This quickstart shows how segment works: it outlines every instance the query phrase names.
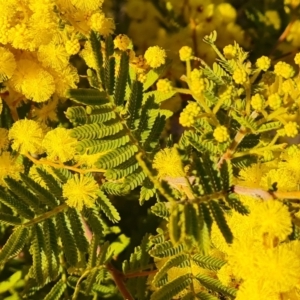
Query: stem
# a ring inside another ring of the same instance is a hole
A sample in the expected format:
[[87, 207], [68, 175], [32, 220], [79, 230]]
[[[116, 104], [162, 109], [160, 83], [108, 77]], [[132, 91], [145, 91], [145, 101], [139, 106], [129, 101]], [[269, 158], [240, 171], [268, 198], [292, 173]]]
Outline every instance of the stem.
[[124, 275], [113, 267], [113, 265], [109, 263], [106, 266], [107, 269], [111, 275], [118, 289], [122, 295], [125, 300], [134, 300], [133, 296], [130, 293], [124, 283], [123, 278], [124, 280]]

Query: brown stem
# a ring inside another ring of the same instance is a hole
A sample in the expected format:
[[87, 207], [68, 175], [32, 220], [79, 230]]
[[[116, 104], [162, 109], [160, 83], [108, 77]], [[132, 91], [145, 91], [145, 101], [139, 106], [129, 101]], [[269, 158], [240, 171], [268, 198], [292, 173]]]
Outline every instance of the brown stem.
[[122, 295], [124, 299], [125, 300], [134, 300], [133, 296], [131, 295], [126, 286], [123, 280], [124, 278], [124, 274], [115, 269], [112, 265], [113, 264], [108, 263], [106, 266], [107, 269], [110, 273], [118, 289]]

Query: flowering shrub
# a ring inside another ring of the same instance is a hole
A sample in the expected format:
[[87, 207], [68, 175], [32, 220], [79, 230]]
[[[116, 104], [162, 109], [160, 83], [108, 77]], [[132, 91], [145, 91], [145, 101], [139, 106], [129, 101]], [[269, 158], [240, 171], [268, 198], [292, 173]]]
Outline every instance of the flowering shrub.
[[81, 0], [7, 0], [0, 3], [0, 229], [1, 299], [175, 299], [300, 300], [300, 213], [299, 114], [300, 84], [299, 75], [300, 57], [299, 48], [300, 1], [261, 1], [240, 6], [234, 1], [156, 1], [134, 0], [125, 1]]

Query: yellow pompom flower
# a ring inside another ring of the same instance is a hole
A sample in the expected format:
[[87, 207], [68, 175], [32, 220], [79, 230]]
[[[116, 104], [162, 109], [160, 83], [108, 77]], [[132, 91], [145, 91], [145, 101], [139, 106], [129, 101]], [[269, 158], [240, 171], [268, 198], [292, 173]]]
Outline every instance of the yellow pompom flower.
[[2, 186], [6, 186], [4, 179], [7, 176], [11, 177], [14, 179], [19, 180], [20, 178], [19, 174], [23, 172], [24, 171], [24, 167], [23, 166], [18, 159], [16, 161], [15, 157], [11, 156], [10, 152], [4, 151], [0, 156], [0, 185]]
[[227, 128], [224, 126], [219, 126], [214, 130], [213, 134], [214, 138], [220, 143], [226, 142], [229, 138], [229, 136]]
[[67, 205], [76, 209], [80, 211], [82, 210], [84, 206], [89, 207], [93, 207], [94, 203], [97, 198], [97, 192], [100, 188], [94, 178], [82, 175], [75, 174], [75, 176], [67, 181], [63, 186], [63, 197], [67, 199], [66, 201]]
[[113, 33], [115, 29], [115, 24], [113, 20], [114, 19], [106, 18], [105, 15], [101, 12], [97, 12], [93, 14], [90, 19], [89, 22], [90, 25], [92, 30], [97, 31], [100, 35], [107, 36]]
[[230, 44], [230, 45], [225, 46], [223, 49], [223, 51], [225, 58], [229, 59], [233, 59], [236, 56], [237, 52], [237, 48]]
[[258, 255], [256, 259], [257, 271], [257, 277], [258, 281], [263, 282], [267, 285], [275, 292], [279, 293], [286, 292], [290, 290], [296, 286], [299, 282], [300, 278], [299, 272], [300, 268], [300, 263], [299, 254], [294, 252], [288, 244], [281, 244], [274, 248], [268, 249], [259, 255]]
[[69, 55], [73, 55], [77, 54], [80, 50], [80, 44], [78, 40], [77, 39], [74, 39], [66, 41], [65, 46], [66, 51]]
[[270, 68], [271, 64], [271, 59], [266, 56], [261, 56], [261, 57], [257, 59], [256, 64], [257, 67], [261, 70], [266, 71]]
[[0, 128], [0, 153], [4, 150], [6, 150], [7, 149], [9, 145], [8, 134], [8, 130], [4, 128]]
[[152, 46], [147, 49], [144, 55], [148, 65], [153, 68], [157, 68], [166, 63], [166, 51], [162, 48], [158, 46]]
[[104, 0], [70, 0], [71, 3], [77, 8], [85, 12], [90, 12], [97, 9], [101, 8], [102, 5]]
[[232, 77], [236, 84], [242, 84], [246, 83], [247, 79], [247, 76], [248, 78], [246, 71], [242, 69], [238, 67], [238, 68], [235, 69], [233, 73]]
[[126, 35], [124, 34], [120, 34], [116, 36], [114, 40], [114, 47], [122, 51], [124, 51], [131, 48], [132, 46], [132, 42], [130, 38]]
[[16, 62], [13, 54], [7, 49], [3, 47], [0, 47], [0, 82], [4, 81], [12, 77], [13, 74], [16, 68]]
[[282, 61], [279, 61], [274, 67], [274, 72], [277, 76], [281, 76], [286, 79], [293, 77], [295, 72], [292, 66]]
[[251, 97], [251, 105], [255, 110], [259, 111], [263, 110], [264, 106], [264, 101], [263, 97], [259, 94], [256, 94]]
[[184, 109], [181, 113], [179, 118], [179, 122], [182, 126], [186, 127], [190, 127], [194, 125], [195, 122], [198, 115], [200, 114], [201, 110], [200, 106], [195, 102], [189, 102], [189, 103]]
[[294, 58], [294, 62], [298, 65], [300, 65], [300, 52], [296, 54]]
[[161, 150], [155, 155], [153, 163], [153, 167], [157, 170], [158, 170], [158, 179], [162, 179], [166, 177], [171, 177], [175, 178], [177, 177], [181, 177], [185, 175], [183, 170], [182, 167], [181, 159], [178, 153], [176, 148], [172, 147], [174, 148], [168, 148]]
[[217, 7], [217, 9], [220, 13], [222, 17], [222, 21], [225, 23], [230, 23], [235, 22], [237, 16], [237, 12], [235, 8], [229, 3], [220, 3]]
[[15, 87], [16, 91], [24, 95], [28, 99], [32, 100], [36, 102], [43, 102], [48, 100], [55, 91], [55, 87], [54, 80], [51, 74], [38, 65], [37, 63], [31, 60], [26, 59], [22, 59], [17, 62], [17, 68], [9, 82]]
[[193, 55], [193, 51], [191, 47], [187, 46], [183, 46], [179, 51], [179, 56], [181, 61], [186, 61], [191, 60], [191, 59]]
[[156, 84], [157, 90], [158, 91], [166, 93], [171, 92], [173, 89], [172, 82], [168, 79], [159, 79]]
[[298, 134], [298, 124], [295, 122], [291, 122], [291, 121], [287, 123], [284, 127], [285, 132], [286, 136], [291, 137], [292, 137], [292, 138], [297, 136]]
[[76, 151], [75, 148], [77, 143], [77, 139], [70, 136], [70, 130], [63, 128], [58, 128], [53, 129], [47, 133], [43, 141], [43, 145], [49, 158], [55, 161], [65, 162], [71, 160], [74, 156]]
[[15, 122], [9, 131], [9, 136], [8, 134], [9, 139], [13, 141], [11, 146], [13, 150], [15, 150], [23, 154], [27, 154], [28, 152], [32, 154], [39, 154], [43, 153], [42, 146], [42, 142], [44, 135], [43, 130], [39, 123], [32, 120], [22, 119], [24, 120], [19, 120]]
[[194, 82], [192, 81], [197, 81], [202, 78], [203, 73], [202, 70], [198, 69], [197, 70], [196, 68], [192, 70], [190, 76], [191, 81]]
[[273, 93], [275, 94], [271, 94], [268, 98], [268, 103], [269, 107], [273, 110], [276, 110], [281, 107], [282, 101], [282, 100], [279, 94], [277, 93]]
[[280, 241], [284, 241], [288, 235], [292, 233], [292, 223], [290, 214], [287, 206], [276, 200], [271, 200], [267, 201], [260, 202], [252, 208], [251, 213], [251, 219], [253, 220], [253, 224], [256, 224], [255, 229], [255, 233], [263, 239], [268, 240], [272, 245], [272, 241], [277, 239]]

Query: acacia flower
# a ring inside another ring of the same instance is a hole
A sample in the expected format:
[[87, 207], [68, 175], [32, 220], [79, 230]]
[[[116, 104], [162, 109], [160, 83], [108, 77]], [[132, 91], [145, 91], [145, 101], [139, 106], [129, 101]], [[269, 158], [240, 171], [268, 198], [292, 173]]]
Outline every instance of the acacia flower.
[[279, 61], [274, 67], [274, 72], [277, 76], [281, 76], [286, 79], [293, 77], [295, 72], [292, 66], [282, 61]]
[[168, 79], [159, 79], [156, 84], [157, 90], [161, 92], [166, 93], [171, 92], [173, 89], [172, 82]]
[[43, 153], [42, 146], [42, 140], [44, 136], [43, 128], [36, 121], [24, 119], [23, 120], [19, 120], [15, 122], [9, 131], [9, 135], [8, 136], [10, 140], [13, 140], [12, 145], [12, 149], [17, 151], [23, 154], [27, 154], [28, 152], [32, 154], [39, 154]]
[[273, 110], [278, 110], [276, 109], [280, 108], [281, 104], [282, 104], [282, 100], [279, 94], [278, 93], [274, 93], [274, 94], [269, 95], [268, 100], [269, 107]]
[[16, 68], [16, 62], [13, 54], [8, 50], [6, 48], [0, 47], [0, 82], [9, 79], [13, 74]]
[[230, 44], [226, 46], [223, 49], [223, 51], [225, 58], [229, 59], [233, 59], [236, 56], [237, 52], [237, 48], [234, 46]]
[[246, 83], [247, 79], [247, 74], [244, 70], [239, 67], [237, 67], [234, 71], [232, 77], [234, 80], [236, 84], [242, 84]]
[[214, 138], [220, 143], [226, 142], [230, 137], [229, 136], [227, 128], [224, 126], [219, 126], [214, 130], [213, 134]]
[[271, 59], [266, 56], [261, 56], [261, 57], [257, 59], [256, 64], [257, 67], [261, 70], [266, 71], [270, 68], [271, 64]]
[[166, 51], [162, 48], [158, 46], [152, 46], [147, 49], [144, 55], [145, 58], [149, 66], [153, 68], [157, 68], [166, 63]]
[[81, 211], [83, 206], [92, 207], [97, 197], [97, 192], [100, 188], [94, 178], [82, 175], [75, 174], [75, 176], [67, 181], [63, 186], [63, 197], [67, 198], [66, 202], [68, 206], [73, 207]]
[[83, 11], [88, 12], [98, 9], [102, 6], [104, 0], [70, 0], [73, 5], [77, 8]]
[[74, 39], [66, 41], [65, 47], [66, 51], [69, 55], [73, 55], [77, 54], [80, 50], [80, 44], [78, 40], [77, 39]]
[[291, 122], [291, 121], [287, 123], [284, 127], [285, 132], [286, 136], [294, 138], [292, 137], [294, 137], [298, 135], [298, 124], [295, 122]]
[[112, 18], [106, 18], [104, 14], [101, 12], [97, 12], [93, 14], [90, 19], [89, 22], [90, 25], [92, 30], [99, 32], [100, 35], [106, 36], [113, 33], [115, 29], [115, 24]]
[[47, 133], [43, 141], [43, 146], [47, 153], [49, 158], [55, 161], [65, 162], [72, 159], [75, 154], [75, 147], [77, 143], [77, 139], [70, 136], [70, 131], [64, 128], [59, 127], [52, 130]]
[[122, 51], [124, 51], [132, 47], [132, 42], [130, 38], [126, 35], [124, 34], [120, 34], [116, 36], [114, 40], [114, 47]]
[[264, 101], [263, 97], [259, 94], [256, 94], [251, 97], [251, 105], [255, 110], [259, 111], [263, 110], [264, 106]]
[[6, 186], [4, 179], [7, 176], [11, 177], [17, 180], [21, 179], [20, 178], [19, 174], [25, 169], [18, 159], [17, 160], [12, 156], [11, 156], [10, 152], [4, 151], [0, 156], [0, 185], [5, 186]]
[[161, 150], [155, 155], [153, 163], [153, 167], [158, 170], [158, 177], [159, 179], [163, 179], [165, 177], [171, 177], [175, 178], [177, 177], [181, 177], [185, 175], [181, 165], [181, 159], [175, 147], [171, 148], [168, 148]]
[[180, 60], [182, 61], [186, 61], [191, 60], [193, 55], [193, 51], [191, 47], [187, 46], [183, 46], [179, 51]]

